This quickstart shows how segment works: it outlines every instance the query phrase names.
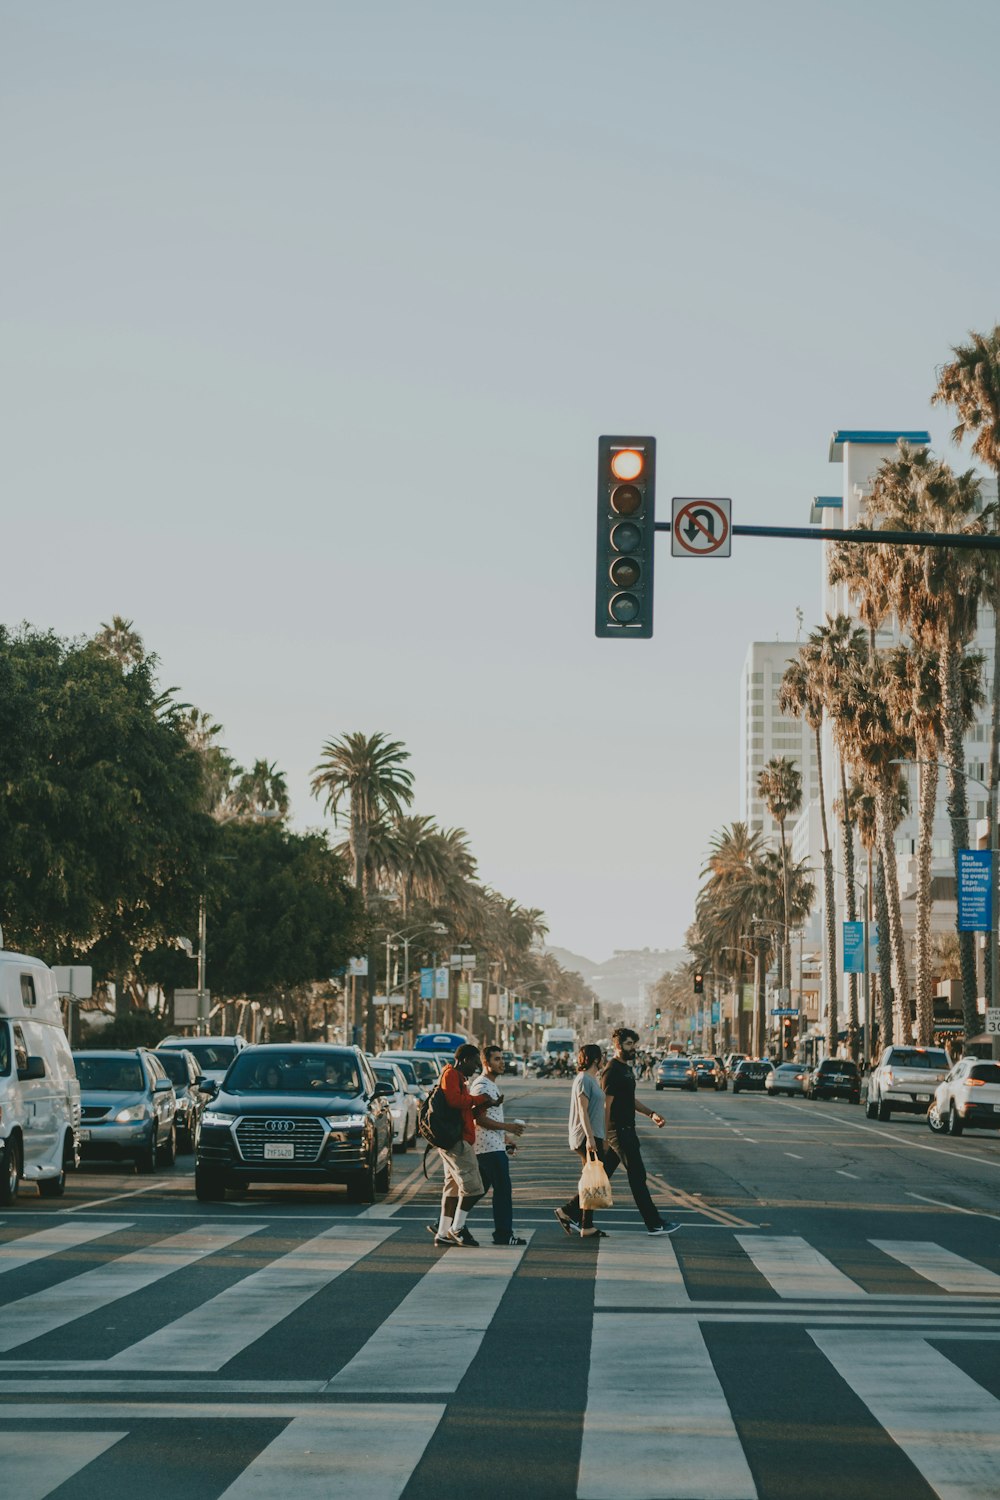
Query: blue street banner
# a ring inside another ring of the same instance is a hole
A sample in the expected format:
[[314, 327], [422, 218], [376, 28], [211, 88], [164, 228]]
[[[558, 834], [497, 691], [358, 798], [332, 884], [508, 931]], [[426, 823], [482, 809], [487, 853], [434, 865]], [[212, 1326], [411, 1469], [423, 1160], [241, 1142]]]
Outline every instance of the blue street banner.
[[420, 998], [423, 1000], [430, 1000], [434, 998], [434, 970], [431, 968], [421, 968], [420, 973]]
[[961, 849], [957, 851], [958, 861], [958, 930], [964, 932], [988, 932], [991, 928], [992, 896], [992, 850]]
[[844, 921], [842, 925], [843, 929], [843, 967], [846, 974], [856, 973], [860, 974], [865, 972], [864, 938], [864, 921]]
[[718, 1001], [713, 1001], [711, 1005], [711, 1024], [714, 1026], [718, 1025], [720, 1018], [720, 1006]]

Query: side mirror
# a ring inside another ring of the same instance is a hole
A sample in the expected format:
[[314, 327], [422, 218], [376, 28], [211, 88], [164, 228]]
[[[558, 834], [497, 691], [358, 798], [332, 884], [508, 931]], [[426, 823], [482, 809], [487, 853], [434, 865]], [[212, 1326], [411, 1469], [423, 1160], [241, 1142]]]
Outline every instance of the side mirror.
[[155, 1092], [158, 1093], [173, 1089], [173, 1083], [168, 1079], [157, 1079], [155, 1083]]
[[376, 1085], [374, 1097], [379, 1098], [393, 1097], [395, 1090], [391, 1083], [384, 1081], [378, 1081]]
[[17, 1069], [18, 1080], [23, 1082], [44, 1079], [46, 1075], [43, 1057], [36, 1055], [29, 1055], [26, 1060], [26, 1067]]
[[199, 1091], [210, 1097], [216, 1096], [219, 1090], [219, 1086], [217, 1081], [213, 1079], [201, 1078], [197, 1084]]

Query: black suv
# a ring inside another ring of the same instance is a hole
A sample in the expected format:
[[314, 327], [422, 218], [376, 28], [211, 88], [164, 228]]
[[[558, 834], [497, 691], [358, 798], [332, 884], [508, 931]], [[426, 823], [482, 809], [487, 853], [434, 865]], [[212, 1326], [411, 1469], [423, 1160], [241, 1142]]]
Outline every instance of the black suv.
[[358, 1048], [313, 1044], [271, 1044], [242, 1048], [219, 1085], [202, 1084], [211, 1096], [202, 1118], [196, 1155], [195, 1184], [198, 1201], [221, 1201], [227, 1187], [242, 1187], [254, 1182], [346, 1184], [351, 1201], [372, 1202], [377, 1192], [386, 1193], [391, 1185], [393, 1125], [387, 1099], [393, 1088], [377, 1080], [367, 1058]]
[[809, 1098], [818, 1099], [843, 1097], [856, 1104], [860, 1102], [860, 1076], [857, 1064], [848, 1059], [826, 1058], [809, 1074], [804, 1091]]
[[738, 1063], [732, 1078], [733, 1093], [737, 1094], [743, 1091], [765, 1091], [767, 1077], [774, 1071], [772, 1063], [765, 1059], [745, 1059]]

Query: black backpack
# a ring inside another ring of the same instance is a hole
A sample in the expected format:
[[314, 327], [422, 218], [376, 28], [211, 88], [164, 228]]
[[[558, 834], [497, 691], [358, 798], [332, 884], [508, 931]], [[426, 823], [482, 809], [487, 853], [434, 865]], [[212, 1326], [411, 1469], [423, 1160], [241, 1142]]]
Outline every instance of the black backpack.
[[444, 1096], [439, 1083], [434, 1086], [427, 1098], [421, 1102], [418, 1111], [418, 1129], [430, 1146], [445, 1150], [452, 1150], [463, 1137], [463, 1123], [461, 1110], [451, 1105]]

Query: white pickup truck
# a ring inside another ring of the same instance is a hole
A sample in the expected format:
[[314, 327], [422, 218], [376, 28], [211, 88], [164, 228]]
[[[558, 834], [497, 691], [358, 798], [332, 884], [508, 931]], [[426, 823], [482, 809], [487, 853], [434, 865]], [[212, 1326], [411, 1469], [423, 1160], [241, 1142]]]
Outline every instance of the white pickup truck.
[[937, 1086], [947, 1075], [952, 1065], [946, 1051], [940, 1048], [893, 1045], [884, 1050], [878, 1063], [869, 1075], [866, 1114], [869, 1119], [888, 1120], [893, 1111], [926, 1113], [934, 1096]]

